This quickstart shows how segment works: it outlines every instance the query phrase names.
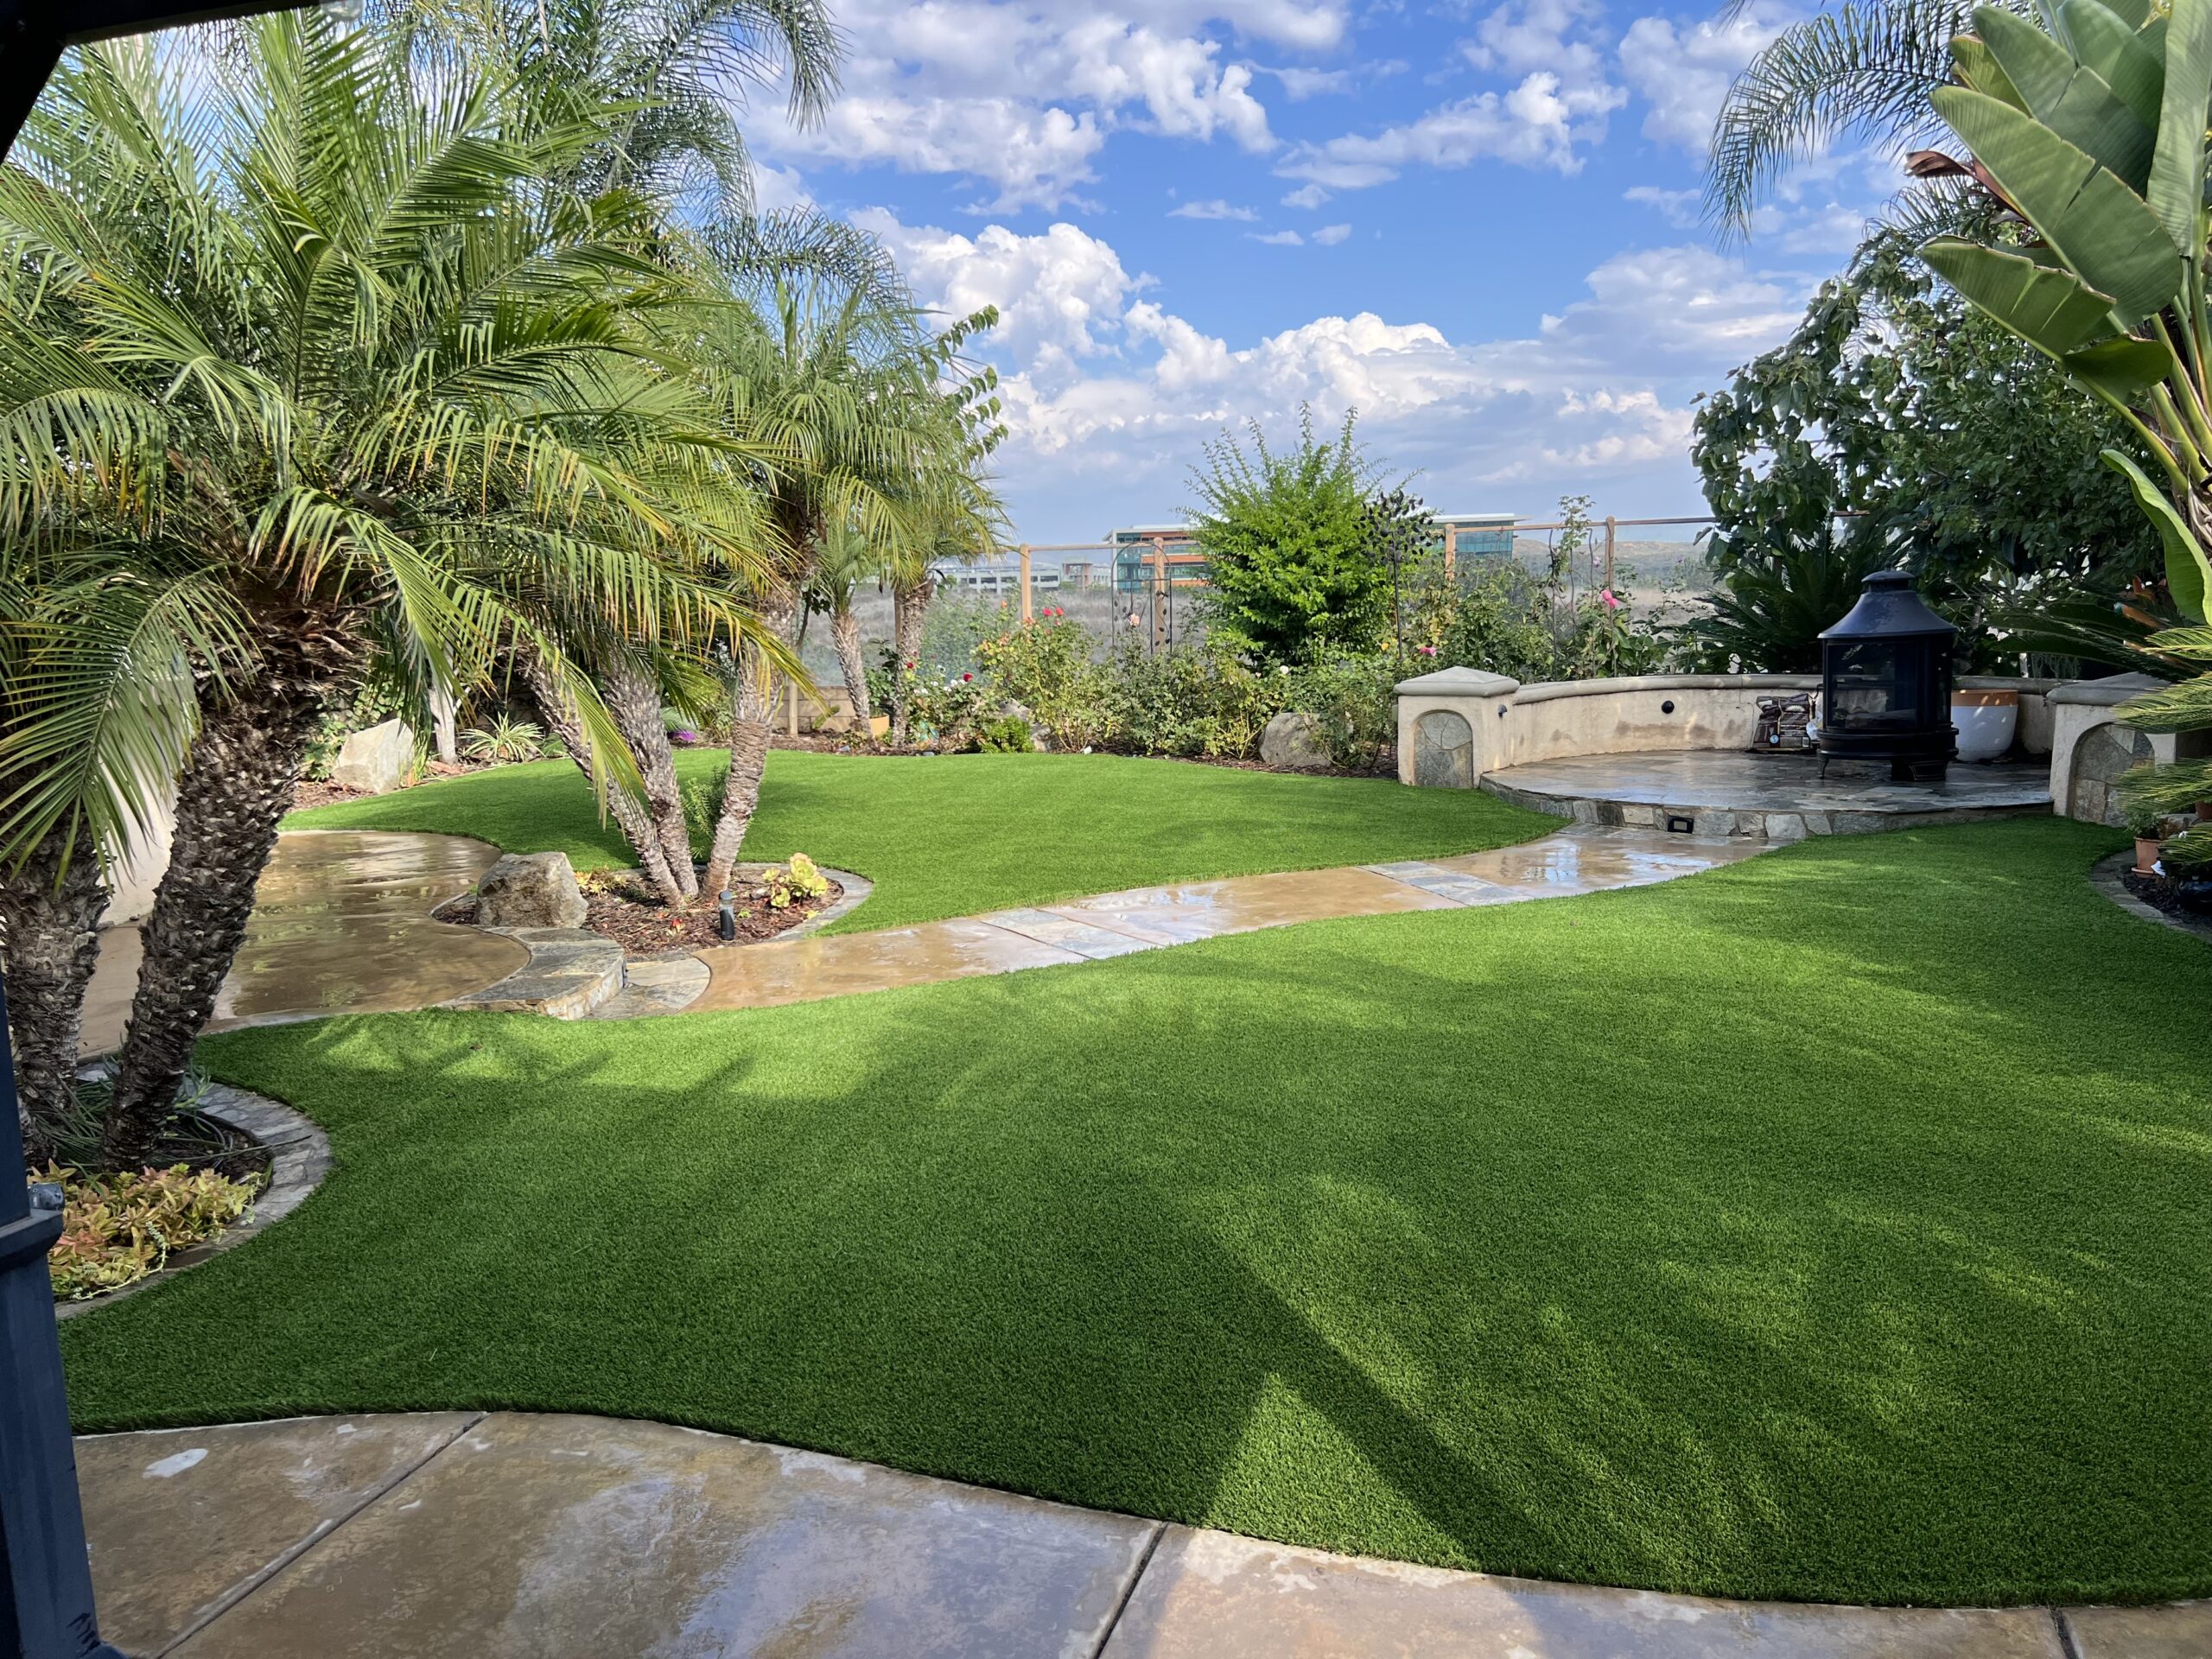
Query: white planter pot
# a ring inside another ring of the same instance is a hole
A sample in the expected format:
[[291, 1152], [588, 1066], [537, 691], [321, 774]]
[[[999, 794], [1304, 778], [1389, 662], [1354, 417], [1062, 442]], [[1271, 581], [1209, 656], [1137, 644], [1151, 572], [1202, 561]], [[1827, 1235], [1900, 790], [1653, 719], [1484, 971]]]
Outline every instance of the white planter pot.
[[1957, 755], [1961, 761], [1991, 761], [2001, 757], [2011, 749], [2017, 729], [2018, 715], [2018, 693], [2008, 690], [1967, 690], [1955, 691], [1952, 700], [1952, 717], [1958, 732]]

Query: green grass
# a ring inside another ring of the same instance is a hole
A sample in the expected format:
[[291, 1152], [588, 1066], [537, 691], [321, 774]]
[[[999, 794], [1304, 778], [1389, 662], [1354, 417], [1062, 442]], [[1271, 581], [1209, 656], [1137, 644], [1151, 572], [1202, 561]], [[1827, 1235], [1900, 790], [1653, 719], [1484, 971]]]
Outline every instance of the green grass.
[[[884, 928], [1154, 883], [1448, 855], [1506, 844], [1547, 832], [1556, 823], [1478, 792], [1408, 789], [1383, 779], [1302, 777], [1115, 756], [849, 757], [779, 750], [770, 755], [760, 803], [743, 852], [747, 859], [781, 860], [798, 851], [876, 882], [874, 896], [830, 931]], [[582, 870], [633, 862], [617, 828], [599, 819], [589, 786], [568, 760], [510, 766], [294, 814], [285, 827], [433, 831], [474, 836], [514, 852], [562, 850]], [[680, 752], [679, 779], [702, 804], [718, 786], [728, 760], [719, 749]]]
[[2111, 833], [2045, 820], [1822, 841], [1666, 887], [1510, 907], [1317, 924], [1101, 963], [760, 1012], [605, 1025], [434, 1013], [239, 1033], [206, 1046], [215, 1071], [296, 1103], [330, 1128], [337, 1168], [300, 1213], [240, 1249], [62, 1332], [81, 1425], [108, 1428], [335, 1410], [523, 1407], [664, 1418], [1110, 1508], [1423, 1562], [1726, 1594], [1954, 1603], [2150, 1599], [2212, 1593], [2212, 952], [2120, 912], [2082, 879]]

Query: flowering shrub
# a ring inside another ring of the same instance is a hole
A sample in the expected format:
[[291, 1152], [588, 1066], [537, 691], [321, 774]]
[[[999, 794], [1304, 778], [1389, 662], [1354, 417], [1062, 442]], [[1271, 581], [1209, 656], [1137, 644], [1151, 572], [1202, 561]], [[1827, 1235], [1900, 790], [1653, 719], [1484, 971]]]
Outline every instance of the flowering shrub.
[[1364, 772], [1376, 766], [1384, 746], [1394, 741], [1396, 729], [1395, 684], [1401, 677], [1401, 664], [1393, 657], [1338, 655], [1294, 671], [1289, 678], [1288, 705], [1314, 717], [1319, 734], [1334, 766]]
[[264, 1179], [257, 1174], [240, 1179], [180, 1164], [166, 1169], [105, 1174], [53, 1164], [34, 1179], [61, 1183], [64, 1190], [64, 1230], [48, 1258], [55, 1300], [80, 1300], [139, 1281], [163, 1266], [170, 1252], [210, 1238], [246, 1214]]
[[916, 682], [908, 693], [910, 725], [914, 736], [921, 740], [934, 738], [948, 743], [959, 743], [971, 737], [979, 725], [991, 686], [970, 672], [936, 683]]
[[1002, 696], [1026, 708], [1032, 722], [1047, 731], [1058, 748], [1076, 749], [1095, 745], [1103, 735], [1104, 671], [1091, 659], [1090, 633], [1059, 609], [1049, 607], [1033, 621], [1022, 623], [979, 645], [976, 653]]

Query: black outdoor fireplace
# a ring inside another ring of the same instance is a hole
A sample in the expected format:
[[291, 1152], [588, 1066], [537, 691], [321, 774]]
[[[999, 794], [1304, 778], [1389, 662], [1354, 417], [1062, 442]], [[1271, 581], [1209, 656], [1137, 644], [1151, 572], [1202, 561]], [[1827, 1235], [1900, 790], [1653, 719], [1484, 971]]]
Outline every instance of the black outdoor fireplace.
[[1859, 600], [1845, 618], [1821, 633], [1823, 677], [1819, 745], [1824, 763], [1887, 764], [1896, 781], [1941, 782], [1955, 748], [1956, 731], [1951, 719], [1952, 648], [1956, 629], [1929, 608], [1903, 572], [1887, 571], [1867, 576]]

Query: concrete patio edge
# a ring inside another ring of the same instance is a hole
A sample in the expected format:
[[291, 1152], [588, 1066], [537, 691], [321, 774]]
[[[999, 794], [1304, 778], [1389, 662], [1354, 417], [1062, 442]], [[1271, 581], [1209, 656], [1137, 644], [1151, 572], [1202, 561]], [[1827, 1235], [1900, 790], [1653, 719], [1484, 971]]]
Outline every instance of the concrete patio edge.
[[[1742, 1601], [1503, 1577], [1325, 1553], [1215, 1530], [1089, 1510], [741, 1439], [639, 1421], [501, 1411], [313, 1417], [82, 1437], [78, 1446], [94, 1560], [114, 1639], [142, 1655], [529, 1655], [550, 1659], [652, 1650], [670, 1630], [715, 1654], [1084, 1655], [1086, 1659], [1317, 1659], [1324, 1654], [1529, 1655], [1534, 1659], [2179, 1659], [2212, 1648], [2212, 1600], [2148, 1606], [1929, 1608]], [[169, 1548], [139, 1547], [157, 1528]]]

